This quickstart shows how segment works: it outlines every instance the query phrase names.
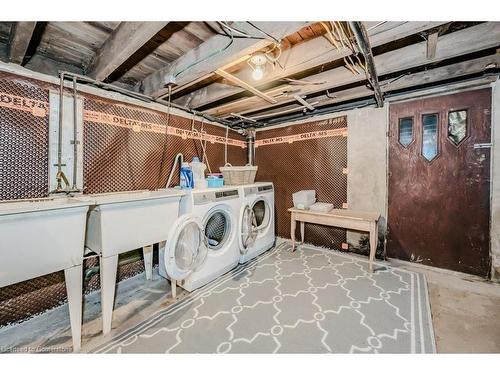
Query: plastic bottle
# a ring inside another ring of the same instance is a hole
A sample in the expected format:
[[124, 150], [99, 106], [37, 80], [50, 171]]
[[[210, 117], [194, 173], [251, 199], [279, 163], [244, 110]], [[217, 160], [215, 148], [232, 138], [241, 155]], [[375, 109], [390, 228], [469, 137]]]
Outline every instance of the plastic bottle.
[[193, 180], [193, 173], [190, 166], [188, 162], [183, 162], [181, 166], [180, 173], [180, 187], [184, 189], [189, 189], [194, 187]]
[[198, 157], [193, 157], [192, 161], [190, 164], [193, 176], [194, 186], [195, 189], [202, 189], [207, 188], [207, 182], [205, 178], [205, 175], [206, 165], [200, 161]]

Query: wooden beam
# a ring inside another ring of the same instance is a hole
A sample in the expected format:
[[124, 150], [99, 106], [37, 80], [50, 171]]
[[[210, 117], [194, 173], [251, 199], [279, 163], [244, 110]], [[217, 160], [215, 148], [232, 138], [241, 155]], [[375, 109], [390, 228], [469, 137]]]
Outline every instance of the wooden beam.
[[[223, 35], [215, 35], [196, 48], [192, 49], [169, 65], [153, 73], [144, 79], [135, 89], [156, 98], [164, 95], [168, 90], [165, 86], [167, 77], [171, 76], [175, 77], [178, 86], [184, 86], [196, 81], [233, 61], [262, 49], [273, 42], [268, 39], [238, 38], [233, 40]], [[254, 22], [253, 24], [279, 40], [293, 33], [310, 24], [310, 22]], [[233, 26], [251, 35], [262, 37], [261, 33], [246, 23], [237, 23]]]
[[[277, 66], [274, 70], [266, 72], [262, 80], [258, 82], [257, 88], [315, 67], [321, 66], [350, 55], [351, 51], [347, 47], [340, 50], [334, 48], [329, 40], [325, 36], [320, 36], [295, 45], [283, 51], [279, 60], [284, 69]], [[368, 32], [372, 47], [379, 46], [444, 24], [444, 22], [387, 22], [382, 26]], [[216, 82], [174, 100], [176, 104], [198, 109], [209, 104], [230, 96], [242, 93], [243, 89], [230, 85]], [[245, 67], [233, 74], [241, 80], [250, 82], [252, 71], [251, 67]]]
[[312, 111], [313, 109], [314, 111], [315, 107], [300, 96], [299, 95], [295, 95], [294, 98], [303, 106]]
[[167, 22], [121, 22], [115, 30], [110, 35], [95, 55], [91, 64], [87, 70], [87, 75], [97, 80], [101, 81], [105, 79], [164, 27], [169, 23]]
[[440, 33], [436, 32], [435, 33], [429, 34], [427, 38], [427, 57], [428, 59], [432, 59], [435, 57], [436, 53], [438, 38], [439, 34]]
[[[436, 51], [436, 55], [433, 59], [429, 60], [426, 55], [427, 46], [425, 41], [411, 45], [379, 55], [374, 58], [379, 75], [391, 74], [420, 66], [494, 47], [498, 45], [500, 38], [500, 29], [496, 22], [486, 22], [444, 35], [440, 37], [440, 48]], [[326, 83], [319, 85], [313, 85], [304, 86], [299, 92], [293, 93], [299, 95], [310, 95], [314, 93], [323, 92], [332, 88], [363, 81], [365, 77], [359, 75], [355, 76], [343, 67], [340, 67], [307, 77], [310, 81], [325, 81]], [[228, 113], [234, 112], [244, 114], [294, 101], [295, 99], [285, 95], [279, 98], [275, 97], [279, 102], [275, 105], [271, 105], [259, 98], [244, 98], [204, 111], [205, 113], [221, 117]], [[283, 87], [274, 87], [272, 91], [287, 90]]]
[[33, 71], [57, 77], [59, 75], [59, 71], [66, 71], [79, 74], [83, 74], [83, 70], [79, 67], [58, 61], [53, 60], [46, 56], [40, 53], [37, 53], [26, 63], [25, 68], [29, 69]]
[[27, 21], [29, 22], [17, 22], [13, 29], [11, 38], [9, 46], [9, 60], [14, 63], [18, 64], [22, 64], [36, 25], [36, 22]]
[[277, 100], [266, 94], [265, 94], [249, 84], [239, 79], [231, 74], [227, 72], [222, 69], [218, 69], [214, 72], [222, 77], [247, 90], [260, 97], [270, 103], [273, 104], [277, 103]]
[[[403, 76], [398, 79], [390, 79], [380, 82], [381, 89], [385, 93], [393, 91], [406, 89], [418, 86], [434, 84], [441, 81], [460, 78], [466, 76], [483, 72], [486, 66], [490, 64], [495, 64], [500, 65], [500, 54], [496, 54], [488, 56], [423, 71]], [[324, 95], [318, 96], [314, 98], [317, 107], [321, 107], [344, 102], [348, 100], [360, 99], [372, 95], [372, 91], [365, 86], [359, 86], [354, 88], [333, 92], [330, 96]], [[263, 111], [250, 115], [250, 117], [259, 120], [265, 118], [276, 117], [284, 113], [292, 113], [301, 111], [304, 107], [291, 104], [288, 106]]]
[[350, 21], [349, 23], [357, 42], [357, 44], [364, 56], [365, 62], [367, 69], [367, 77], [373, 88], [375, 97], [378, 107], [383, 107], [384, 103], [383, 95], [380, 88], [378, 80], [378, 76], [370, 43], [367, 32], [364, 26], [361, 22], [355, 21]]

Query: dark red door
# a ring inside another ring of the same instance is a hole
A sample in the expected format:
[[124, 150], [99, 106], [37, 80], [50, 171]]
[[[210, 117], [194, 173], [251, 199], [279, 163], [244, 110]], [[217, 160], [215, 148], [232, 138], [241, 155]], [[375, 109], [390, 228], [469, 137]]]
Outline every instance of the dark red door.
[[390, 105], [389, 167], [388, 256], [487, 277], [490, 270], [489, 231], [490, 205], [490, 121], [491, 93], [490, 88], [397, 103]]

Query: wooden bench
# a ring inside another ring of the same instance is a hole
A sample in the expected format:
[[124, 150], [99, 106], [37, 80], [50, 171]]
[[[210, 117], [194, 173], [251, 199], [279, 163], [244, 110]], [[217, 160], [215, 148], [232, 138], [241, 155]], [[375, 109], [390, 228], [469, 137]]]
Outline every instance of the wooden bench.
[[288, 210], [291, 214], [291, 228], [292, 250], [294, 252], [296, 243], [295, 237], [296, 223], [298, 220], [300, 223], [301, 241], [304, 243], [305, 222], [360, 231], [369, 233], [370, 252], [369, 259], [369, 267], [371, 272], [373, 272], [373, 264], [378, 242], [378, 222], [381, 214], [375, 212], [359, 211], [339, 209], [334, 209], [326, 213], [294, 208]]

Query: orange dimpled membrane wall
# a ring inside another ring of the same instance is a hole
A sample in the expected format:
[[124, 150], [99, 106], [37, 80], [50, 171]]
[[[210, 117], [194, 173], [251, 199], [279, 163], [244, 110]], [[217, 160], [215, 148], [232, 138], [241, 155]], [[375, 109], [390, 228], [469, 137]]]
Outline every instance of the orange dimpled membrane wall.
[[[218, 172], [219, 167], [224, 165], [224, 149], [226, 141], [226, 128], [193, 120], [190, 116], [169, 115], [163, 112], [78, 91], [78, 96], [84, 98], [83, 127], [83, 177], [85, 194], [150, 189], [165, 186], [175, 154], [182, 152], [188, 162], [195, 156], [202, 157], [201, 136], [206, 142], [206, 155], [212, 171]], [[0, 201], [46, 197], [49, 193], [49, 90], [58, 91], [57, 85], [6, 73], [0, 73]], [[17, 322], [59, 305], [66, 300], [66, 292], [63, 271], [0, 288], [0, 326]], [[227, 151], [228, 161], [234, 165], [245, 165], [246, 159], [245, 138], [233, 131], [229, 131]], [[99, 289], [98, 258], [91, 258], [84, 261], [84, 288], [86, 293]], [[144, 271], [142, 260], [126, 261], [119, 266], [117, 279], [121, 281]], [[174, 174], [173, 185], [178, 183], [178, 176]]]
[[[333, 203], [335, 208], [342, 208], [347, 201], [347, 176], [344, 172], [347, 165], [347, 118], [344, 116], [317, 121], [314, 121], [273, 128], [257, 132], [256, 141], [256, 162], [258, 166], [257, 181], [273, 181], [275, 188], [275, 199], [276, 229], [279, 236], [290, 238], [290, 215], [287, 209], [293, 206], [292, 194], [301, 190], [316, 190], [317, 201]], [[305, 224], [305, 241], [320, 246], [325, 246], [340, 250], [342, 245], [346, 240], [346, 230], [311, 224]]]

